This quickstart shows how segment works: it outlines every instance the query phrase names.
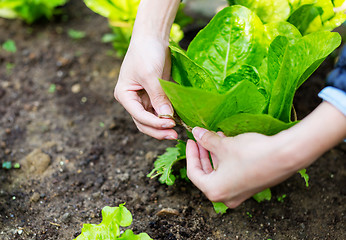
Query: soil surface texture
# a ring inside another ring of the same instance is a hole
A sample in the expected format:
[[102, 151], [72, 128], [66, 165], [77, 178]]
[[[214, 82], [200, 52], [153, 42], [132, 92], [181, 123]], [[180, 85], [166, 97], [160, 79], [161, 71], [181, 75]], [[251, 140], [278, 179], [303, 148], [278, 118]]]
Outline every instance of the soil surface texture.
[[[229, 210], [223, 215], [217, 215], [209, 201], [192, 183], [179, 179], [174, 186], [169, 187], [145, 176], [151, 171], [156, 156], [163, 153], [167, 147], [175, 145], [174, 141], [159, 141], [139, 133], [130, 116], [113, 97], [113, 89], [117, 80], [122, 59], [116, 57], [110, 44], [101, 43], [102, 36], [110, 31], [106, 19], [93, 13], [80, 1], [71, 1], [63, 8], [64, 14], [50, 22], [40, 22], [30, 26], [18, 20], [0, 19], [0, 44], [9, 39], [16, 41], [17, 51], [13, 54], [0, 49], [0, 162], [20, 163], [21, 169], [0, 169], [0, 240], [30, 240], [73, 239], [80, 234], [83, 223], [101, 223], [101, 209], [105, 206], [117, 206], [124, 202], [133, 215], [133, 222], [130, 228], [136, 233], [146, 232], [154, 239], [170, 240], [181, 239], [205, 240], [236, 239], [346, 239], [346, 144], [342, 143], [322, 156], [317, 162], [307, 169], [311, 183], [307, 188], [303, 179], [297, 174], [272, 189], [273, 200], [259, 204], [251, 198], [234, 210]], [[324, 86], [326, 76], [333, 66], [337, 52], [325, 61], [319, 69], [300, 89], [294, 101], [299, 120], [313, 110], [321, 101], [316, 95]], [[84, 31], [87, 37], [79, 40], [70, 39], [68, 29]], [[281, 201], [276, 200], [285, 193], [286, 197]]]

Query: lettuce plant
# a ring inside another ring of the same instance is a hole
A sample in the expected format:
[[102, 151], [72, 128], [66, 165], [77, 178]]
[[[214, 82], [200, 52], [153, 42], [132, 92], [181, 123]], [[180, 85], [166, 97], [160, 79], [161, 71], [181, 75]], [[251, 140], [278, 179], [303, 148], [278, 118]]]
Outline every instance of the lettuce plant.
[[74, 240], [152, 240], [147, 233], [140, 233], [139, 235], [135, 235], [132, 230], [128, 229], [123, 233], [120, 232], [120, 227], [127, 227], [131, 225], [132, 221], [132, 215], [124, 205], [126, 204], [120, 204], [119, 207], [109, 207], [107, 206], [102, 209], [102, 221], [99, 225], [91, 224], [84, 224], [82, 229], [82, 233]]
[[[107, 18], [113, 33], [107, 34], [103, 37], [103, 42], [112, 42], [114, 48], [119, 56], [124, 56], [129, 46], [130, 41], [135, 20], [140, 0], [84, 0], [84, 3], [93, 11]], [[178, 42], [182, 39], [184, 35], [181, 29], [184, 25], [189, 23], [192, 20], [182, 12], [183, 5], [182, 3], [177, 14], [176, 23], [173, 24], [171, 32], [171, 37], [174, 41]]]
[[18, 18], [22, 19], [29, 24], [30, 24], [39, 19], [44, 17], [50, 20], [54, 14], [57, 13], [56, 7], [64, 5], [68, 0], [0, 0], [0, 17], [7, 18], [11, 19]]
[[[226, 8], [218, 13], [211, 21], [193, 40], [186, 51], [182, 50], [177, 44], [172, 43], [170, 47], [172, 55], [172, 75], [174, 82], [160, 80], [162, 86], [182, 122], [190, 129], [196, 126], [202, 127], [213, 131], [223, 131], [228, 137], [248, 132], [255, 132], [267, 135], [273, 135], [292, 126], [298, 122], [291, 119], [293, 104], [293, 99], [296, 91], [324, 60], [328, 55], [340, 45], [342, 39], [338, 33], [318, 30], [309, 34], [302, 35], [298, 28], [286, 21], [280, 21], [264, 23], [255, 12], [243, 6], [235, 5]], [[148, 176], [161, 175], [160, 182], [172, 185], [174, 181], [171, 168], [173, 163], [183, 158], [178, 143], [178, 150], [168, 149], [166, 153], [157, 160], [159, 164], [155, 163], [155, 168]], [[270, 198], [270, 190], [268, 189], [254, 196], [258, 202]]]

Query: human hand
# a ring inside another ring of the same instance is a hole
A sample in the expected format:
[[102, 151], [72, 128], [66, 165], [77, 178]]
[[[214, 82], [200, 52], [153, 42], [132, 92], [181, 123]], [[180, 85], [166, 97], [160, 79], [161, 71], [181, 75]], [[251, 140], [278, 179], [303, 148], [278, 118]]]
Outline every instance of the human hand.
[[173, 109], [159, 82], [159, 78], [169, 81], [171, 64], [170, 59], [170, 53], [166, 42], [153, 37], [141, 37], [135, 36], [131, 41], [131, 43], [121, 68], [119, 78], [114, 93], [115, 97], [131, 115], [137, 127], [141, 132], [158, 139], [168, 139], [172, 140], [177, 138], [177, 133], [172, 129], [175, 125], [174, 120], [167, 118], [160, 118], [160, 116], [173, 116]]
[[[187, 173], [190, 180], [206, 195], [208, 199], [214, 202], [222, 202], [230, 208], [234, 208], [255, 194], [286, 179], [291, 175], [296, 172], [294, 164], [290, 163], [281, 147], [280, 136], [274, 136], [270, 137], [255, 133], [248, 133], [232, 137], [227, 137], [221, 132], [215, 133], [197, 127], [192, 130], [197, 143], [191, 140], [188, 141], [186, 150], [187, 158]], [[211, 164], [208, 151], [210, 152], [214, 169]]]
[[[346, 119], [344, 114], [328, 102], [324, 101], [311, 113], [296, 125], [273, 136], [267, 136], [255, 133], [247, 133], [232, 137], [226, 137], [221, 133], [214, 133], [197, 127], [192, 130], [197, 143], [189, 139], [186, 149], [187, 163], [187, 174], [191, 181], [213, 202], [222, 202], [230, 208], [234, 208], [258, 192], [281, 182], [299, 170], [307, 167], [325, 152], [346, 138]], [[208, 151], [210, 152], [214, 168], [211, 165]]]

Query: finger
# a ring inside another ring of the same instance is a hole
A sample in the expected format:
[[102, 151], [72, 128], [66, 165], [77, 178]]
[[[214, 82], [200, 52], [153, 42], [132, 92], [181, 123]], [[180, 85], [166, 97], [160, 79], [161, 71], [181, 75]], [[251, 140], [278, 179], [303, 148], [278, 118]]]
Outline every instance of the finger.
[[164, 92], [157, 78], [155, 80], [147, 82], [149, 83], [142, 87], [144, 87], [148, 94], [152, 105], [158, 115], [165, 116], [171, 116], [173, 119], [173, 112], [174, 114], [173, 108], [168, 98]]
[[209, 156], [209, 152], [205, 149], [199, 144], [197, 142], [198, 150], [199, 148], [199, 153], [201, 164], [203, 171], [207, 174], [211, 173], [213, 170], [213, 168], [211, 164]]
[[219, 165], [219, 163], [218, 159], [215, 154], [211, 153], [210, 154], [212, 160], [213, 166], [213, 170], [217, 170]]
[[223, 132], [219, 131], [217, 133], [220, 137], [224, 138], [227, 137]]
[[148, 111], [147, 112], [141, 102], [141, 100], [135, 91], [128, 91], [124, 93], [119, 91], [117, 95], [118, 100], [130, 114], [136, 121], [142, 125], [150, 126], [150, 127], [158, 129], [163, 129], [172, 128], [176, 125], [175, 124], [174, 120], [170, 119], [166, 119], [160, 118], [156, 116], [152, 113]]
[[228, 208], [233, 209], [237, 207], [244, 201], [245, 201], [245, 199], [243, 200], [237, 200], [227, 201], [223, 203], [228, 207]]
[[176, 131], [172, 129], [157, 129], [140, 123], [134, 119], [134, 121], [139, 131], [145, 134], [155, 138], [159, 140], [176, 140], [178, 137], [178, 135]]
[[192, 140], [188, 140], [186, 148], [187, 171], [188, 178], [193, 182], [193, 184], [203, 192], [203, 189], [205, 189], [204, 179], [205, 179], [206, 174], [204, 171], [201, 163], [199, 151], [197, 143]]
[[229, 200], [224, 202], [226, 206], [227, 206], [232, 209], [236, 208], [237, 207], [243, 203], [246, 200], [250, 198], [256, 193], [264, 189], [260, 188], [261, 190], [257, 190], [257, 191], [253, 189], [250, 190], [242, 193], [232, 193], [234, 196], [230, 199]]
[[220, 147], [222, 138], [214, 132], [209, 131], [205, 129], [199, 127], [195, 127], [192, 131], [193, 134], [198, 143], [204, 148], [212, 153], [216, 152], [219, 147]]

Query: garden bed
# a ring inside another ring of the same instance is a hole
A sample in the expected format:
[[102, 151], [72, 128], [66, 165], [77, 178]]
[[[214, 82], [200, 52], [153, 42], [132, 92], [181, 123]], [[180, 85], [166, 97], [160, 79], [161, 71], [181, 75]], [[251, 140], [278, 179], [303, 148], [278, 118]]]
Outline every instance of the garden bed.
[[[91, 12], [79, 1], [71, 1], [65, 8], [65, 17], [59, 17], [50, 23], [39, 23], [29, 26], [20, 21], [0, 20], [0, 43], [12, 38], [17, 44], [17, 53], [0, 52], [0, 162], [10, 161], [21, 164], [21, 169], [0, 170], [0, 239], [8, 240], [17, 239], [72, 239], [79, 234], [83, 223], [100, 223], [101, 209], [105, 206], [116, 206], [124, 202], [135, 218], [131, 227], [135, 233], [145, 232], [155, 239], [346, 239], [345, 225], [346, 179], [346, 143], [341, 144], [325, 154], [307, 170], [310, 177], [310, 186], [306, 189], [304, 181], [298, 174], [272, 189], [273, 195], [272, 201], [259, 204], [251, 199], [234, 210], [230, 210], [222, 216], [215, 213], [211, 203], [192, 184], [178, 179], [175, 186], [169, 187], [159, 184], [157, 180], [145, 177], [152, 170], [155, 157], [163, 153], [166, 147], [174, 145], [172, 141], [158, 141], [138, 132], [130, 116], [113, 98], [113, 89], [117, 79], [121, 62], [111, 51], [112, 47], [100, 42], [101, 37], [110, 30], [105, 19]], [[332, 68], [334, 60], [332, 55], [300, 89], [295, 100], [295, 106], [300, 119], [313, 110], [321, 101], [316, 95], [323, 88], [326, 75]], [[84, 31], [87, 37], [80, 40], [71, 39], [67, 33], [69, 29]], [[284, 194], [288, 195], [281, 202], [276, 199]]]

